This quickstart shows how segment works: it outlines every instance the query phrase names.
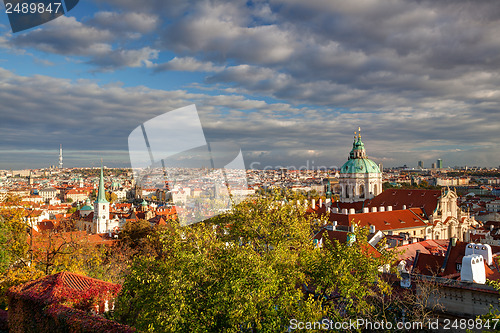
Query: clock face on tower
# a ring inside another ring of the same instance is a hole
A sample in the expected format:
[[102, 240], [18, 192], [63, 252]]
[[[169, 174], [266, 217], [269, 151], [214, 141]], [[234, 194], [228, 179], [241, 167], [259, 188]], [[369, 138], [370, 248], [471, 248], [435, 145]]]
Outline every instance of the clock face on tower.
[[105, 219], [105, 215], [104, 216], [103, 214], [102, 219]]

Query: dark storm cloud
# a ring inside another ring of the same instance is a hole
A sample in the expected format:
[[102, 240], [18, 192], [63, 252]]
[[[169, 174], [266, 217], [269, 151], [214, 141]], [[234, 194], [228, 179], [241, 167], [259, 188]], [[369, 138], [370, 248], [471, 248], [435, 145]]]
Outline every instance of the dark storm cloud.
[[[418, 109], [422, 99], [434, 98], [444, 107], [441, 100], [461, 101], [474, 106], [487, 100], [491, 94], [469, 96], [471, 92], [496, 90], [497, 79], [483, 74], [495, 71], [500, 61], [500, 42], [497, 9], [488, 10], [493, 3], [482, 3], [475, 8], [476, 2], [450, 2], [444, 3], [405, 1], [272, 1], [267, 5], [268, 11], [255, 10], [254, 6], [243, 6], [237, 2], [195, 2], [183, 16], [173, 21], [162, 36], [163, 46], [182, 55], [196, 56], [200, 60], [227, 62], [233, 65], [207, 79], [208, 83], [222, 83], [241, 88], [245, 92], [272, 96], [282, 99], [305, 103], [346, 107], [364, 107], [368, 110], [410, 106]], [[266, 13], [264, 19], [259, 21], [259, 13]]]
[[[349, 150], [351, 131], [359, 126], [366, 128], [372, 156], [391, 164], [400, 159], [433, 159], [440, 154], [459, 164], [472, 158], [490, 165], [498, 165], [498, 133], [500, 97], [500, 33], [500, 7], [495, 1], [331, 0], [210, 1], [151, 1], [107, 0], [114, 11], [101, 12], [81, 23], [72, 18], [60, 18], [41, 29], [11, 38], [12, 43], [19, 48], [33, 48], [47, 52], [82, 57], [99, 70], [114, 70], [125, 67], [147, 67], [157, 73], [171, 70], [208, 73], [200, 88], [213, 89], [212, 95], [149, 90], [141, 93], [141, 88], [101, 87], [89, 82], [54, 82], [55, 90], [41, 87], [45, 95], [58, 97], [45, 101], [50, 111], [47, 118], [59, 125], [56, 129], [75, 138], [75, 142], [96, 141], [99, 132], [106, 131], [104, 149], [124, 149], [122, 139], [134, 126], [166, 108], [180, 107], [195, 101], [205, 121], [207, 135], [239, 141], [252, 158], [299, 160], [313, 157], [329, 163], [334, 155], [340, 165]], [[44, 122], [37, 123], [30, 120], [31, 131], [11, 132], [7, 142], [47, 131], [52, 127]], [[28, 97], [19, 101], [25, 110], [34, 110], [34, 92], [27, 91]], [[6, 119], [14, 127], [21, 123], [21, 117], [10, 113]], [[162, 60], [163, 53], [174, 54], [173, 60]], [[283, 103], [263, 102], [273, 96]], [[13, 76], [13, 80], [21, 84], [24, 79]], [[8, 95], [7, 100], [13, 105], [15, 97]], [[68, 111], [72, 109], [76, 116], [70, 119]], [[109, 129], [101, 122], [114, 124]], [[49, 78], [36, 79], [39, 84]], [[73, 105], [64, 110], [60, 106]]]
[[105, 12], [100, 12], [95, 15], [90, 24], [79, 22], [74, 18], [63, 16], [49, 23], [42, 29], [38, 29], [17, 35], [10, 39], [11, 45], [20, 48], [33, 48], [44, 52], [70, 56], [87, 57], [89, 63], [97, 66], [97, 70], [113, 70], [124, 67], [151, 67], [153, 59], [157, 58], [158, 52], [155, 48], [147, 47], [127, 49], [122, 47], [116, 48], [112, 44], [124, 36], [134, 39], [140, 37], [140, 33], [149, 31], [155, 27], [157, 18], [140, 14], [121, 14]]
[[[26, 149], [27, 161], [37, 154], [28, 153], [33, 150], [48, 151], [62, 143], [70, 153], [67, 162], [76, 165], [87, 165], [101, 154], [113, 160], [115, 166], [128, 164], [127, 139], [131, 131], [145, 121], [174, 109], [195, 103], [198, 107], [207, 141], [228, 141], [240, 144], [246, 157], [247, 167], [253, 162], [259, 162], [261, 167], [268, 165], [304, 165], [308, 161], [317, 165], [339, 166], [344, 162], [351, 145], [352, 130], [362, 125], [369, 155], [379, 162], [396, 163], [402, 156], [411, 160], [446, 156], [450, 163], [456, 155], [466, 154], [486, 163], [494, 164], [499, 149], [490, 143], [498, 138], [497, 122], [489, 121], [489, 127], [483, 124], [488, 121], [484, 116], [463, 111], [458, 115], [430, 109], [425, 113], [415, 113], [412, 109], [389, 112], [344, 112], [326, 109], [297, 108], [285, 103], [268, 103], [261, 100], [249, 99], [239, 95], [219, 95], [195, 94], [184, 91], [166, 91], [149, 89], [144, 87], [128, 88], [110, 85], [104, 86], [85, 80], [75, 81], [39, 76], [26, 77], [16, 75], [6, 70], [1, 70], [0, 77], [2, 106], [0, 132], [0, 157], [2, 161], [0, 168], [8, 168], [11, 159], [2, 156], [15, 149], [20, 157]], [[460, 123], [468, 123], [468, 127], [460, 127]], [[82, 160], [82, 156], [86, 156], [88, 161]], [[412, 130], [407, 130], [410, 122]], [[24, 87], [21, 94], [19, 87]]]

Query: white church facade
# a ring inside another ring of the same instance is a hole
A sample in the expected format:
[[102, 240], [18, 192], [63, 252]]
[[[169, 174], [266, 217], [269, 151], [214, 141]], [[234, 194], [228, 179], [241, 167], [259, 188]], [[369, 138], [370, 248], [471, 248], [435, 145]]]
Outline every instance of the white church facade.
[[110, 219], [110, 204], [106, 198], [106, 193], [104, 185], [103, 169], [101, 166], [97, 197], [92, 207], [89, 200], [85, 203], [87, 204], [79, 210], [79, 214], [80, 218], [77, 222], [77, 228], [91, 233], [110, 233], [117, 229], [120, 225], [120, 220], [117, 218]]

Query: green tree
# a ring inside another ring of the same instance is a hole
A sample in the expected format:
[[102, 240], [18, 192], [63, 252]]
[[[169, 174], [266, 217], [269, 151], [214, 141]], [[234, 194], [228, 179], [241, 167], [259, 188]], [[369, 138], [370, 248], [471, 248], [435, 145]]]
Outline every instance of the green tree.
[[429, 186], [428, 182], [426, 180], [422, 180], [419, 185], [420, 188], [428, 188]]
[[112, 192], [106, 192], [106, 200], [108, 200], [108, 202], [112, 203], [116, 202], [118, 198], [116, 194]]
[[[357, 240], [348, 244], [329, 243], [323, 248], [316, 248], [311, 238], [311, 227], [319, 222], [317, 216], [305, 214], [304, 204], [297, 204], [296, 197], [286, 198], [283, 193], [276, 192], [264, 197], [257, 197], [237, 205], [231, 213], [220, 215], [210, 220], [186, 227], [180, 227], [177, 222], [170, 223], [169, 227], [149, 235], [147, 240], [158, 242], [160, 251], [137, 257], [123, 286], [122, 292], [116, 303], [115, 318], [145, 331], [239, 332], [243, 331], [282, 332], [290, 325], [290, 319], [312, 321], [343, 316], [338, 305], [329, 296], [335, 292], [351, 302], [346, 308], [352, 313], [372, 311], [367, 300], [376, 288], [389, 292], [389, 288], [379, 279], [378, 268], [388, 263], [389, 256], [384, 254], [374, 259], [367, 251], [366, 233], [360, 229], [354, 233]], [[317, 291], [312, 293], [303, 293], [303, 287]]]
[[[391, 288], [382, 278], [380, 271], [387, 270], [389, 265], [393, 258], [393, 254], [383, 249], [383, 243], [379, 246], [378, 251], [366, 242], [369, 231], [365, 228], [355, 227], [355, 231], [348, 234], [348, 240], [344, 243], [324, 237], [323, 242], [323, 248], [319, 251], [308, 253], [304, 259], [305, 265], [308, 269], [308, 274], [311, 278], [310, 283], [316, 287], [315, 293], [325, 299], [327, 304], [333, 305], [327, 315], [331, 318], [339, 319], [365, 317], [377, 317], [381, 309], [373, 302], [373, 298], [379, 293], [387, 295], [391, 293]], [[342, 303], [333, 303], [329, 300], [334, 294]], [[342, 313], [338, 311], [340, 307], [343, 309]]]
[[67, 214], [72, 214], [78, 210], [78, 208], [76, 207], [70, 207], [69, 209], [68, 207]]
[[7, 225], [0, 220], [0, 274], [4, 273], [8, 268], [11, 260], [9, 250], [7, 246], [6, 245], [8, 241], [8, 233], [9, 233]]
[[8, 196], [2, 203], [0, 207], [0, 235], [2, 242], [0, 242], [0, 253], [3, 254], [0, 260], [0, 273], [15, 264], [24, 265], [27, 258], [29, 247], [27, 239], [27, 233], [29, 226], [25, 221], [25, 217], [29, 216], [20, 198]]
[[9, 287], [23, 283], [42, 276], [42, 272], [33, 267], [29, 267], [29, 259], [30, 261], [28, 235], [29, 226], [25, 220], [25, 217], [30, 217], [30, 212], [26, 210], [24, 204], [20, 198], [9, 196], [0, 204], [0, 308], [5, 308], [7, 304], [5, 292]]
[[151, 225], [148, 221], [143, 219], [127, 221], [121, 230], [119, 236], [120, 240], [132, 248], [143, 247], [147, 246], [147, 237], [152, 231]]

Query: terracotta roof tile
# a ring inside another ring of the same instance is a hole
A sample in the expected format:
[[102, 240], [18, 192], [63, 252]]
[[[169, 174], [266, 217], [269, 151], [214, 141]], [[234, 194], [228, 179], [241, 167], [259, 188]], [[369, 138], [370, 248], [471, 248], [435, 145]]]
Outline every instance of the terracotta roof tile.
[[441, 190], [427, 190], [405, 189], [388, 189], [383, 192], [365, 204], [365, 207], [393, 206], [393, 210], [398, 210], [402, 209], [404, 204], [408, 208], [419, 207], [417, 208], [422, 208], [427, 216], [432, 215], [437, 206], [439, 198], [441, 194]]
[[40, 279], [26, 283], [20, 286], [15, 287], [12, 291], [22, 298], [29, 300], [37, 300], [46, 303], [63, 302], [69, 299], [76, 301], [81, 301], [85, 298], [97, 296], [107, 297], [109, 294], [116, 295], [121, 289], [120, 285], [107, 282], [82, 275], [69, 272], [61, 272], [56, 274], [44, 277]]
[[330, 214], [330, 221], [337, 221], [338, 225], [350, 226], [353, 222], [360, 226], [369, 227], [373, 225], [376, 229], [381, 231], [423, 227], [427, 225], [418, 215], [423, 212], [419, 209], [412, 210], [401, 210], [381, 212], [376, 212], [353, 214], [342, 214], [334, 213]]
[[415, 259], [412, 272], [414, 273], [433, 276], [441, 273], [440, 269], [445, 261], [445, 256], [438, 256], [430, 254], [424, 253], [418, 253]]

